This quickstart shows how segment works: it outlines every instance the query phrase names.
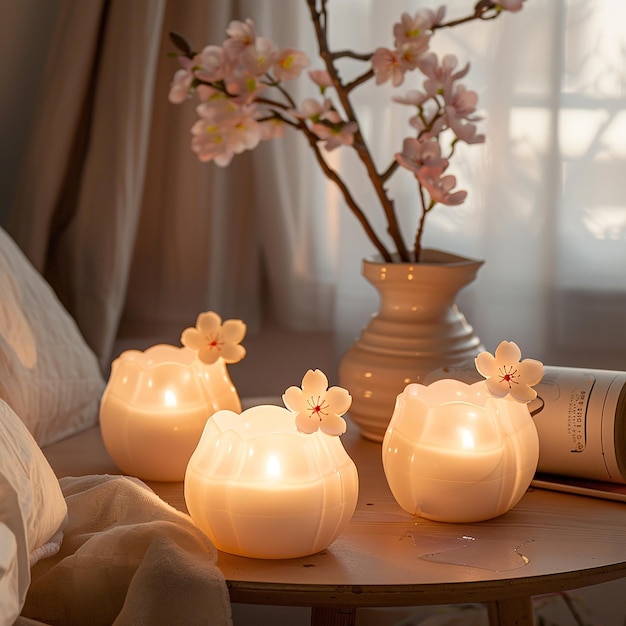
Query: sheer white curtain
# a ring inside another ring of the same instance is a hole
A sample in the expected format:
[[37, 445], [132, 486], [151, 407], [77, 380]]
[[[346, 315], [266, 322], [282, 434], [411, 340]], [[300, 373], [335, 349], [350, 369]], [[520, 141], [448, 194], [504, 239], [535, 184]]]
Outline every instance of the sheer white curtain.
[[[487, 346], [494, 348], [501, 339], [518, 340], [526, 352], [550, 359], [548, 335], [553, 313], [550, 303], [557, 284], [552, 278], [556, 240], [551, 228], [559, 199], [560, 174], [558, 170], [559, 147], [556, 141], [562, 60], [562, 42], [566, 29], [564, 1], [528, 0], [520, 13], [503, 15], [493, 22], [478, 21], [436, 33], [430, 47], [439, 54], [455, 53], [461, 65], [470, 62], [470, 73], [462, 82], [479, 93], [479, 109], [485, 118], [481, 125], [488, 138], [485, 145], [459, 144], [449, 170], [457, 176], [459, 188], [468, 190], [467, 202], [457, 207], [438, 206], [428, 218], [424, 245], [486, 260], [477, 281], [463, 292], [458, 303]], [[347, 339], [347, 325], [353, 325], [358, 312], [370, 310], [376, 296], [352, 281], [364, 248], [351, 249], [343, 247], [344, 260], [336, 323], [342, 342]], [[370, 126], [377, 133], [381, 151], [388, 156], [397, 150], [408, 130], [405, 111], [398, 105], [389, 105], [389, 88], [384, 99], [380, 95], [368, 114]], [[378, 13], [358, 35], [389, 44], [392, 25], [403, 10], [416, 11], [423, 3], [392, 1], [384, 9], [371, 1], [370, 8]], [[418, 209], [415, 183], [407, 172], [397, 171], [393, 187], [409, 240], [415, 230]], [[460, 0], [447, 1], [447, 20], [470, 14], [473, 3]], [[409, 88], [421, 88], [421, 81], [416, 72], [396, 91], [403, 95]]]
[[[487, 143], [483, 146], [461, 146], [450, 167], [469, 194], [463, 207], [436, 207], [427, 226], [425, 244], [486, 260], [476, 282], [461, 294], [459, 305], [488, 347], [493, 349], [501, 339], [517, 340], [526, 352], [549, 363], [622, 368], [626, 367], [626, 335], [621, 324], [626, 306], [626, 196], [624, 150], [626, 135], [626, 34], [620, 28], [626, 9], [609, 0], [527, 0], [521, 13], [503, 16], [493, 23], [474, 23], [436, 34], [432, 47], [439, 52], [454, 51], [462, 62], [471, 61], [471, 71], [463, 82], [479, 92], [479, 108], [484, 112]], [[354, 237], [354, 222], [346, 215], [342, 220], [336, 327], [340, 332], [340, 351], [376, 304], [374, 291], [355, 279], [361, 257], [369, 250], [362, 238]], [[352, 38], [365, 47], [389, 40], [390, 27], [403, 10], [414, 11], [424, 3], [391, 0], [383, 7], [375, 2], [351, 2], [345, 19], [356, 26], [337, 32], [337, 38]], [[400, 111], [377, 98], [363, 120], [373, 130], [382, 152], [390, 155], [407, 129]], [[413, 183], [400, 172], [396, 194], [398, 205], [411, 211]], [[472, 3], [455, 0], [446, 3], [449, 17], [464, 15]]]

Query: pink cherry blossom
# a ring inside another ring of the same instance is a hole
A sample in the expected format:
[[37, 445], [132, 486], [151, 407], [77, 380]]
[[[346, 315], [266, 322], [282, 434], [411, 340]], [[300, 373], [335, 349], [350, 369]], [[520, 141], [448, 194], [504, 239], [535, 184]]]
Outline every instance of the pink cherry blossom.
[[478, 371], [486, 380], [487, 387], [490, 393], [497, 397], [504, 397], [509, 395], [518, 402], [527, 403], [535, 399], [538, 393], [531, 388], [542, 380], [544, 371], [543, 364], [539, 361], [532, 359], [521, 360], [521, 350], [515, 342], [503, 341], [497, 347], [494, 356], [487, 352], [482, 352], [475, 358], [475, 364]]
[[427, 49], [427, 45], [425, 44], [421, 46], [414, 43], [408, 43], [400, 45], [396, 51], [402, 71], [405, 72], [415, 70], [418, 66], [419, 59]]
[[302, 380], [301, 387], [293, 386], [289, 387], [282, 396], [283, 401], [287, 409], [296, 414], [296, 425], [299, 431], [307, 434], [311, 434], [319, 430], [329, 435], [338, 436], [346, 432], [346, 422], [341, 416], [351, 407], [352, 399], [347, 390], [337, 386], [328, 388], [328, 380], [326, 376], [320, 369], [307, 371]]
[[280, 51], [272, 68], [274, 76], [278, 81], [291, 80], [298, 78], [303, 70], [310, 64], [309, 57], [303, 52], [290, 48]]
[[210, 45], [205, 47], [198, 56], [198, 65], [194, 72], [195, 76], [201, 80], [208, 82], [215, 82], [221, 80], [225, 74], [225, 61], [223, 51], [219, 46]]
[[436, 95], [442, 93], [447, 89], [450, 89], [453, 82], [465, 76], [469, 70], [469, 64], [459, 71], [454, 73], [454, 70], [458, 64], [458, 60], [456, 56], [451, 54], [444, 55], [440, 65], [436, 53], [430, 53], [420, 57], [418, 63], [419, 69], [428, 77], [424, 82], [424, 88], [429, 95]]
[[406, 11], [401, 16], [401, 21], [395, 24], [393, 30], [394, 35], [397, 46], [407, 42], [414, 42], [418, 39], [422, 38], [426, 38], [426, 46], [430, 36], [429, 32], [433, 26], [441, 22], [445, 14], [445, 7], [441, 6], [436, 13], [429, 9], [419, 9], [412, 18]]
[[393, 86], [397, 88], [404, 80], [405, 69], [397, 51], [387, 49], [387, 48], [380, 47], [376, 49], [371, 58], [372, 68], [374, 72], [376, 85], [379, 85], [391, 80]]
[[453, 107], [456, 117], [465, 118], [469, 118], [476, 110], [478, 99], [477, 92], [466, 89], [464, 85], [460, 84], [456, 84], [451, 88], [446, 90], [444, 97], [447, 106]]
[[357, 129], [357, 125], [354, 121], [344, 124], [325, 125], [320, 123], [313, 124], [312, 129], [315, 134], [324, 142], [324, 146], [326, 150], [331, 151], [342, 145], [352, 146], [354, 142], [354, 134]]
[[246, 18], [245, 22], [237, 20], [232, 20], [226, 30], [229, 37], [223, 44], [224, 52], [231, 58], [235, 58], [239, 56], [245, 48], [253, 44], [256, 38], [255, 26], [252, 20]]
[[269, 39], [262, 37], [258, 37], [253, 43], [245, 47], [241, 53], [239, 58], [244, 70], [252, 76], [258, 77], [266, 73], [276, 61], [278, 53], [275, 46]]
[[234, 152], [228, 149], [224, 134], [219, 127], [210, 124], [205, 120], [199, 119], [191, 128], [192, 135], [191, 146], [200, 161], [205, 162], [212, 161], [222, 167], [228, 166], [234, 156]]
[[414, 138], [406, 138], [403, 143], [403, 149], [402, 153], [396, 153], [395, 157], [398, 163], [403, 167], [416, 173], [421, 167], [439, 168], [442, 172], [448, 165], [448, 161], [441, 157], [441, 148], [438, 142], [434, 140], [425, 140]]
[[523, 7], [523, 2], [526, 0], [498, 0], [497, 5], [503, 10], [514, 12], [520, 11]]
[[180, 68], [174, 75], [170, 88], [168, 98], [171, 103], [176, 104], [180, 104], [190, 97], [190, 89], [193, 79], [193, 75], [188, 70]]
[[200, 161], [215, 161], [216, 165], [224, 166], [229, 164], [235, 154], [254, 149], [261, 139], [261, 128], [254, 116], [256, 112], [256, 107], [239, 107], [231, 100], [226, 99], [210, 104], [202, 104], [198, 106], [197, 110], [201, 117], [192, 128], [192, 148], [197, 154]]
[[261, 139], [261, 129], [258, 121], [251, 116], [247, 115], [241, 115], [238, 122], [227, 130], [226, 135], [227, 146], [233, 153], [238, 154], [247, 150], [252, 150], [257, 147]]
[[452, 175], [448, 175], [442, 176], [442, 168], [423, 167], [417, 171], [416, 176], [421, 185], [426, 189], [431, 198], [432, 202], [448, 205], [459, 205], [464, 201], [467, 195], [467, 191], [459, 191], [452, 193], [452, 189], [456, 186], [456, 177]]
[[299, 109], [290, 111], [291, 114], [300, 119], [307, 119], [316, 122], [323, 120], [333, 123], [339, 123], [341, 119], [337, 112], [332, 110], [332, 104], [329, 98], [325, 98], [322, 103], [313, 98], [306, 98], [302, 103]]
[[477, 133], [477, 126], [473, 123], [469, 122], [463, 118], [457, 116], [453, 107], [446, 107], [446, 117], [449, 127], [460, 141], [470, 144], [484, 143], [486, 135]]
[[474, 122], [479, 121], [479, 117], [473, 115], [478, 98], [476, 93], [466, 89], [463, 85], [459, 84], [450, 89], [447, 89], [444, 98], [446, 100], [445, 115], [448, 125], [455, 134], [458, 139], [469, 144], [482, 143], [485, 139], [484, 135], [477, 133], [477, 128]]
[[216, 120], [224, 132], [224, 137], [227, 145], [227, 149], [236, 154], [256, 148], [261, 138], [261, 130], [258, 122], [255, 118], [256, 107], [238, 107], [228, 115]]
[[328, 72], [324, 70], [312, 70], [308, 72], [308, 74], [312, 81], [320, 87], [324, 94], [325, 89], [333, 86], [332, 80]]
[[248, 104], [255, 100], [258, 95], [267, 88], [267, 85], [245, 71], [235, 71], [225, 78], [226, 91], [240, 104]]
[[200, 61], [198, 55], [192, 59], [185, 56], [180, 56], [177, 58], [182, 68], [175, 72], [170, 88], [168, 97], [170, 102], [178, 105], [190, 97], [191, 93], [191, 88], [194, 78], [194, 72]]

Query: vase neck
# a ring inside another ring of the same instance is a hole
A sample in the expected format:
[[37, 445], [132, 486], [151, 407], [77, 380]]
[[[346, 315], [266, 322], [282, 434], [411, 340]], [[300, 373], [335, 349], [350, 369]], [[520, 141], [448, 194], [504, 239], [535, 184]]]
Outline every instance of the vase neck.
[[380, 313], [383, 317], [400, 319], [406, 316], [411, 319], [437, 317], [445, 314], [445, 310], [454, 307], [458, 291], [473, 281], [482, 262], [477, 261], [469, 261], [465, 263], [439, 264], [381, 263], [364, 262], [363, 274], [380, 294]]

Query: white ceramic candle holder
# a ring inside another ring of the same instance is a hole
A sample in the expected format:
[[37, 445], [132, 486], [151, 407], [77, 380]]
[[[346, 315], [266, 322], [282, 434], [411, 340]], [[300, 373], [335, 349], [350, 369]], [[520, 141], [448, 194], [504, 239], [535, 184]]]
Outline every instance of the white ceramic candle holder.
[[[242, 556], [266, 559], [282, 559], [306, 556], [323, 550], [333, 542], [350, 520], [355, 510], [358, 494], [358, 476], [356, 466], [345, 450], [339, 438], [317, 429], [304, 432], [297, 427], [293, 412], [279, 406], [261, 405], [246, 410], [239, 415], [229, 411], [218, 411], [207, 423], [199, 444], [189, 462], [185, 478], [185, 500], [191, 517], [220, 550]], [[316, 414], [327, 406], [323, 402], [312, 405], [309, 411], [316, 423], [321, 423]]]
[[144, 351], [126, 350], [113, 362], [109, 379], [100, 405], [100, 425], [105, 447], [116, 464], [123, 472], [146, 480], [176, 482], [183, 480], [188, 461], [198, 443], [207, 419], [216, 411], [222, 409], [241, 411], [240, 399], [228, 373], [226, 365], [241, 360], [247, 351], [240, 344], [246, 333], [246, 325], [240, 320], [228, 320], [223, 323], [221, 317], [214, 312], [210, 311], [199, 314], [195, 327], [186, 328], [181, 335], [182, 348], [161, 343]]
[[[476, 522], [499, 516], [513, 507], [525, 493], [534, 475], [538, 463], [539, 445], [536, 428], [525, 402], [534, 397], [529, 385], [539, 382], [543, 368], [539, 362], [527, 360], [495, 367], [494, 376], [489, 375], [488, 380], [468, 385], [457, 380], [443, 379], [429, 385], [411, 384], [398, 396], [393, 414], [383, 441], [382, 454], [384, 471], [392, 493], [401, 507], [408, 512], [432, 520], [447, 522]], [[513, 385], [518, 400], [508, 396]], [[477, 363], [487, 363], [486, 357], [478, 356]], [[498, 387], [502, 383], [504, 393], [500, 393]]]
[[145, 352], [134, 350], [124, 352], [113, 362], [110, 377], [101, 402], [100, 413], [100, 426], [105, 446], [111, 457], [122, 472], [147, 480], [162, 481], [182, 481], [188, 461], [197, 445], [207, 419], [220, 408], [241, 411], [240, 399], [227, 371], [225, 363], [219, 360], [212, 364], [203, 363], [197, 359], [195, 351], [182, 347], [161, 344], [149, 348]]

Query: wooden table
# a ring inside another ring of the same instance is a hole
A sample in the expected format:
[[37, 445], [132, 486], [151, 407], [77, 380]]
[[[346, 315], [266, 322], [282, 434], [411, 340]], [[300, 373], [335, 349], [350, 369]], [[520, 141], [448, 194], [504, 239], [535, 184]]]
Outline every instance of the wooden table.
[[[383, 473], [379, 445], [363, 440], [353, 425], [341, 439], [359, 469], [360, 493], [357, 509], [349, 526], [326, 551], [306, 558], [280, 561], [255, 560], [219, 552], [218, 564], [226, 579], [232, 602], [312, 607], [311, 623], [317, 626], [346, 626], [354, 624], [357, 608], [469, 603], [486, 603], [491, 626], [533, 625], [532, 595], [568, 590], [626, 577], [626, 504], [532, 488], [515, 508], [497, 519], [476, 524], [443, 524], [412, 517], [401, 510], [392, 498]], [[78, 442], [61, 442], [45, 452], [59, 475], [70, 475], [78, 456], [90, 458], [92, 466], [88, 473], [115, 473], [115, 469], [105, 451], [97, 428], [78, 436]], [[182, 483], [149, 483], [163, 499], [185, 511]]]

